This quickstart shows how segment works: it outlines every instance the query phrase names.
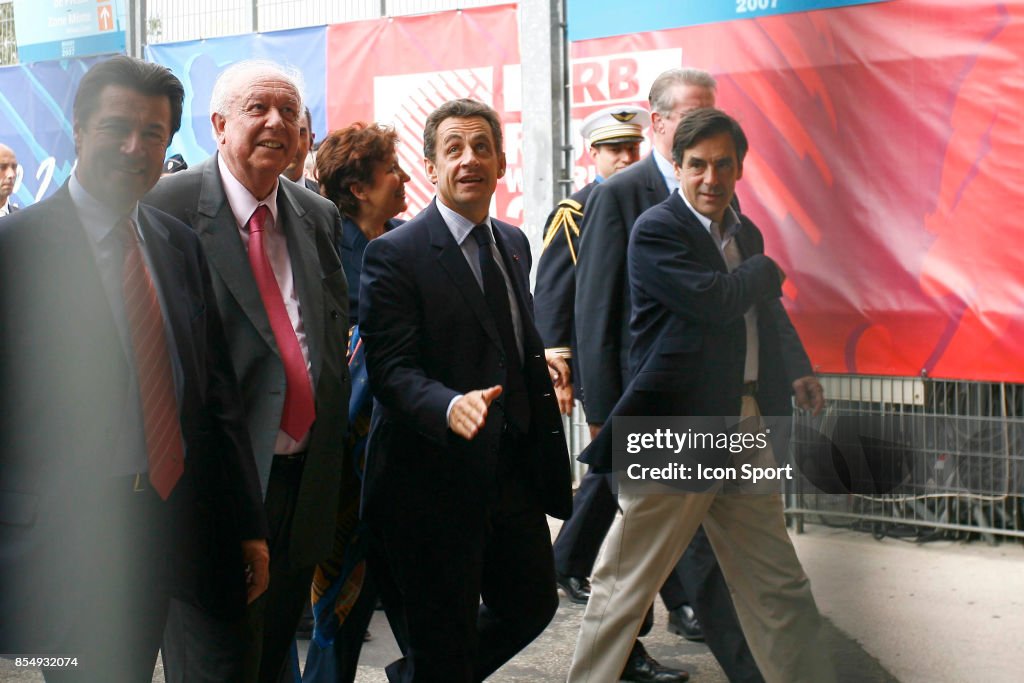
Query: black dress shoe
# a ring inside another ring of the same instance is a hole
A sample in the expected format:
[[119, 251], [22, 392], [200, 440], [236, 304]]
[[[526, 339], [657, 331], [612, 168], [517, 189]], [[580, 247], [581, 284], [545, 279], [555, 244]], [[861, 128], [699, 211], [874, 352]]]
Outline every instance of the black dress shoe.
[[579, 577], [558, 575], [556, 579], [558, 586], [563, 590], [570, 601], [577, 604], [586, 604], [590, 598], [591, 592], [591, 587], [587, 578], [583, 577]]
[[678, 608], [669, 611], [669, 616], [667, 630], [671, 633], [679, 635], [690, 641], [697, 642], [703, 642], [705, 639], [701, 625], [697, 619], [693, 610], [689, 605], [683, 605]]
[[641, 642], [636, 640], [620, 679], [632, 683], [683, 683], [689, 679], [689, 673], [684, 670], [677, 670], [663, 666], [648, 654]]

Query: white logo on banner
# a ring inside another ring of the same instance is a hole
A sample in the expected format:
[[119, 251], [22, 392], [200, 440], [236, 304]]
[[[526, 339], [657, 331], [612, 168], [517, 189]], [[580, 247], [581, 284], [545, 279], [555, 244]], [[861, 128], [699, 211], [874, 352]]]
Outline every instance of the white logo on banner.
[[375, 120], [393, 125], [399, 134], [398, 151], [399, 161], [412, 179], [406, 184], [410, 215], [414, 215], [429, 203], [434, 194], [434, 185], [428, 180], [423, 167], [422, 136], [427, 116], [446, 101], [461, 98], [472, 98], [493, 106], [493, 67], [387, 76], [379, 76], [374, 78], [374, 104]]

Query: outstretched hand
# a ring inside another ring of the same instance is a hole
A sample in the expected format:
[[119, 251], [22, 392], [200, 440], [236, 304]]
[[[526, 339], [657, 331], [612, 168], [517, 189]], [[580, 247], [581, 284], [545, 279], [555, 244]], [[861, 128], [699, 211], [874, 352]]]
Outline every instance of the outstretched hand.
[[468, 440], [472, 440], [483, 427], [487, 418], [489, 406], [502, 392], [502, 388], [499, 384], [486, 389], [473, 391], [465, 394], [456, 401], [449, 414], [449, 428], [456, 434]]

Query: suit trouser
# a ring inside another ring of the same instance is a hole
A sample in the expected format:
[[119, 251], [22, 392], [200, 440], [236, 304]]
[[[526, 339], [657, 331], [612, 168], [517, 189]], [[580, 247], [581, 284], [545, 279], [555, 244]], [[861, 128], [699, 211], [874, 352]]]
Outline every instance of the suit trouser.
[[79, 663], [73, 667], [43, 670], [46, 681], [64, 683], [149, 682], [152, 678], [169, 601], [167, 585], [169, 579], [171, 523], [163, 502], [144, 479], [136, 483], [133, 477], [116, 477], [106, 483], [99, 499], [84, 502], [94, 507], [81, 513], [91, 516], [95, 524], [91, 533], [96, 561], [74, 569], [77, 573], [64, 578], [80, 584], [75, 603], [63, 606], [64, 612], [49, 617], [71, 623], [69, 636], [55, 654], [76, 657]]
[[[496, 490], [478, 505], [460, 497], [440, 495], [428, 485], [393, 505], [388, 518], [379, 520], [375, 532], [381, 542], [398, 597], [392, 600], [382, 589], [386, 607], [397, 602], [402, 612], [400, 620], [408, 629], [404, 657], [386, 667], [389, 681], [411, 683], [468, 683], [484, 680], [539, 635], [551, 620], [558, 606], [549, 532], [544, 512], [524, 474], [514, 469], [522, 456], [521, 451], [502, 453], [507, 470], [499, 476]], [[429, 515], [430, 527], [415, 526]]]
[[[674, 610], [687, 603], [693, 608], [705, 634], [706, 643], [732, 683], [758, 683], [763, 680], [744, 637], [725, 580], [703, 528], [698, 528], [692, 540], [661, 587], [659, 593], [667, 609]], [[574, 497], [572, 515], [561, 528], [553, 546], [556, 572], [564, 576], [590, 577], [602, 543], [618, 511], [618, 505], [612, 473], [597, 473], [588, 469]], [[638, 635], [642, 637], [650, 632], [653, 621], [646, 617]]]
[[[735, 607], [749, 646], [765, 679], [771, 683], [827, 683], [836, 680], [832, 662], [819, 641], [821, 622], [810, 588], [786, 530], [780, 495], [743, 493], [732, 488], [701, 493], [635, 493], [620, 491], [619, 500], [622, 513], [612, 526], [592, 576], [592, 594], [585, 613], [569, 675], [570, 683], [604, 683], [617, 680], [639, 629], [642, 615], [700, 524], [702, 523], [733, 595]], [[774, 461], [770, 448], [745, 456], [759, 465]], [[758, 415], [755, 400], [745, 396], [741, 416]]]
[[287, 663], [296, 628], [304, 606], [309, 598], [314, 567], [292, 567], [288, 553], [290, 534], [303, 468], [301, 460], [289, 460], [275, 455], [265, 500], [270, 533], [270, 580], [268, 590], [249, 605], [243, 618], [234, 620], [218, 618], [193, 605], [172, 599], [163, 642], [163, 656], [166, 680], [170, 683], [198, 683], [232, 681], [275, 683]]

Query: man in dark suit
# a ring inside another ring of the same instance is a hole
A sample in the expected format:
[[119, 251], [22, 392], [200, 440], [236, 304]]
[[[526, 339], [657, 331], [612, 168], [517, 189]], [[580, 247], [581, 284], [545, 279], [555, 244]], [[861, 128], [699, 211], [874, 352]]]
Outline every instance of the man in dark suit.
[[17, 176], [18, 161], [14, 152], [9, 146], [0, 143], [0, 217], [8, 215], [19, 208], [9, 198], [13, 192]]
[[[596, 436], [629, 380], [630, 316], [629, 280], [626, 268], [626, 247], [635, 220], [644, 211], [663, 200], [678, 186], [670, 161], [673, 132], [684, 114], [701, 106], [714, 106], [716, 82], [706, 71], [675, 68], [662, 73], [653, 83], [649, 97], [651, 108], [652, 154], [598, 186], [590, 197], [584, 219], [576, 277], [576, 299], [577, 363], [583, 390], [584, 406], [592, 438]], [[669, 629], [691, 639], [703, 638], [731, 680], [755, 683], [762, 680], [742, 634], [725, 582], [703, 530], [699, 530], [674, 571], [670, 573], [660, 593], [669, 613]], [[606, 515], [604, 532], [613, 519]]]
[[181, 602], [173, 603], [163, 651], [169, 680], [195, 681], [233, 677], [231, 652], [244, 650], [244, 680], [276, 681], [285, 663], [302, 609], [307, 604], [314, 565], [330, 553], [343, 459], [350, 385], [345, 357], [348, 313], [346, 279], [332, 241], [341, 227], [337, 207], [321, 197], [278, 178], [294, 157], [303, 108], [297, 76], [268, 61], [238, 62], [220, 74], [209, 104], [219, 152], [199, 165], [160, 180], [149, 199], [189, 224], [198, 234], [211, 267], [213, 285], [226, 327], [231, 361], [241, 382], [243, 403], [270, 526], [270, 586], [264, 598], [251, 605], [243, 623], [231, 622]]
[[311, 114], [307, 106], [304, 111], [299, 131], [299, 143], [292, 161], [286, 168], [283, 175], [293, 182], [319, 194], [320, 193], [318, 184], [305, 176], [305, 169], [306, 161], [315, 142], [315, 134], [312, 128]]
[[364, 484], [364, 516], [381, 545], [398, 592], [409, 634], [406, 656], [386, 668], [390, 681], [471, 682], [485, 679], [544, 630], [558, 605], [546, 513], [565, 519], [571, 511], [569, 461], [542, 342], [534, 326], [528, 284], [531, 248], [519, 229], [488, 217], [491, 196], [506, 167], [498, 113], [482, 103], [466, 99], [448, 102], [428, 116], [424, 134], [425, 170], [438, 189], [436, 200], [407, 223], [371, 241], [365, 250], [360, 295], [360, 320], [375, 407]]
[[[762, 405], [769, 415], [785, 415], [792, 394], [800, 407], [818, 412], [824, 401], [820, 383], [779, 300], [784, 273], [764, 252], [763, 237], [754, 225], [730, 207], [748, 144], [739, 124], [718, 109], [703, 108], [686, 115], [675, 132], [672, 151], [679, 190], [638, 218], [631, 235], [628, 256], [634, 339], [630, 353], [634, 376], [611, 416], [735, 416], [760, 424]], [[613, 524], [593, 575], [593, 586], [569, 677], [570, 681], [606, 681], [622, 666], [644, 609], [702, 521], [733, 593], [744, 632], [766, 681], [827, 683], [836, 677], [819, 640], [820, 620], [809, 586], [787, 534], [779, 492], [768, 493], [744, 483], [718, 481], [702, 492], [622, 489], [619, 498], [622, 516]], [[611, 430], [603, 430], [582, 458], [598, 468], [610, 467]], [[739, 453], [731, 464], [775, 465], [771, 444]]]
[[[570, 197], [561, 201], [547, 220], [535, 288], [535, 308], [538, 329], [549, 353], [561, 355], [570, 365], [573, 382], [555, 390], [561, 411], [568, 415], [574, 408], [574, 398], [582, 399], [576, 355], [574, 315], [577, 256], [587, 199], [597, 185], [639, 160], [644, 129], [650, 125], [650, 114], [640, 107], [617, 105], [594, 112], [583, 121], [581, 131], [597, 170], [596, 179]], [[557, 582], [572, 603], [585, 604], [590, 595], [589, 576], [604, 537], [617, 511], [617, 503], [606, 473], [587, 471], [573, 496], [573, 513], [561, 528], [553, 546]], [[648, 654], [638, 639], [620, 678], [627, 681], [657, 681], [664, 683], [687, 680], [689, 673], [664, 667]]]
[[[258, 479], [208, 270], [198, 239], [182, 222], [137, 201], [159, 178], [165, 150], [181, 122], [183, 86], [166, 68], [120, 55], [93, 67], [82, 78], [73, 107], [77, 165], [71, 178], [53, 197], [0, 222], [0, 530], [0, 652], [72, 656], [76, 661], [43, 671], [48, 680], [115, 681], [151, 680], [171, 594], [202, 602], [214, 610], [239, 611], [267, 587], [267, 526], [261, 503]], [[248, 588], [242, 566], [251, 564]]]

